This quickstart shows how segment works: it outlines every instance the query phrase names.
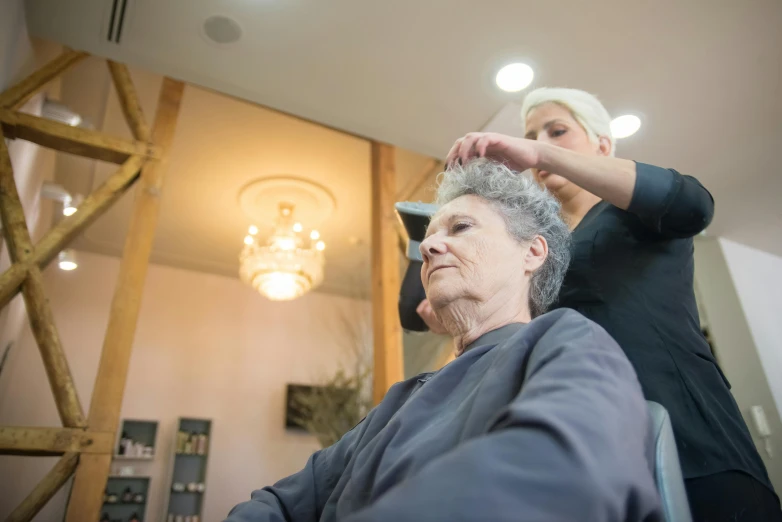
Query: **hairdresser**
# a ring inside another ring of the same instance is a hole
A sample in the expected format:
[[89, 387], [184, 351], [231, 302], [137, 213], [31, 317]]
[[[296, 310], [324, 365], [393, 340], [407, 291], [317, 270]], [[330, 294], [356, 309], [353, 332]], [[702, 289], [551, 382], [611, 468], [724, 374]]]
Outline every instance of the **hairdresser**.
[[[779, 501], [724, 376], [701, 332], [693, 287], [693, 238], [710, 223], [715, 208], [711, 195], [695, 178], [667, 169], [614, 157], [615, 142], [610, 131], [610, 115], [596, 97], [580, 90], [542, 88], [528, 94], [522, 108], [524, 139], [489, 133], [471, 133], [456, 141], [447, 158], [447, 164], [462, 163], [480, 156], [502, 161], [518, 173], [530, 169], [536, 180], [560, 199], [563, 214], [572, 232], [573, 251], [571, 264], [555, 306], [573, 308], [605, 328], [622, 348], [634, 366], [647, 399], [664, 405], [671, 417], [694, 521], [782, 521]], [[442, 327], [426, 300], [417, 309], [432, 331], [440, 331]]]

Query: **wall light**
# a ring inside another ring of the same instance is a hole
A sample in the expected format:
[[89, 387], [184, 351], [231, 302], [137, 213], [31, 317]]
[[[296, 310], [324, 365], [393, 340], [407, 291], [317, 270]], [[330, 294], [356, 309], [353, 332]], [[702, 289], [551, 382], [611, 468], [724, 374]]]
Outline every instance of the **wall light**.
[[67, 249], [60, 252], [58, 256], [59, 266], [60, 270], [69, 271], [75, 270], [78, 266], [75, 255], [74, 251], [71, 249]]

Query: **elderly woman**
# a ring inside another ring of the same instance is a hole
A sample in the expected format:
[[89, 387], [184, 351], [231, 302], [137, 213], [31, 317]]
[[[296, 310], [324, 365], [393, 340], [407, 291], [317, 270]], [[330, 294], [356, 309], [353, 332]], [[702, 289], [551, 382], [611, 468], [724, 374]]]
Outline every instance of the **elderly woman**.
[[451, 169], [442, 176], [438, 196], [441, 207], [432, 220], [421, 248], [424, 261], [421, 277], [433, 309], [461, 350], [459, 357], [436, 373], [424, 374], [394, 385], [380, 404], [336, 444], [314, 454], [302, 471], [252, 494], [252, 499], [234, 508], [228, 522], [293, 521], [395, 522], [419, 520], [434, 521], [647, 521], [660, 519], [658, 499], [646, 454], [649, 440], [647, 409], [633, 369], [617, 344], [601, 328], [570, 309], [543, 314], [556, 296], [568, 263], [569, 233], [560, 217], [558, 202], [530, 180], [497, 163], [481, 160]]
[[[678, 172], [615, 157], [609, 114], [594, 96], [574, 89], [539, 89], [526, 96], [522, 110], [526, 139], [488, 133], [472, 133], [457, 141], [447, 158], [449, 163], [465, 163], [476, 157], [492, 157], [518, 171], [530, 169], [538, 182], [556, 195], [572, 231], [573, 259], [556, 306], [573, 308], [605, 328], [621, 346], [634, 366], [647, 399], [661, 403], [670, 413], [695, 521], [782, 520], [778, 501], [727, 382], [701, 333], [693, 287], [693, 237], [707, 226], [713, 214], [712, 196], [697, 180]], [[442, 328], [428, 303], [423, 302], [418, 311], [433, 330]]]

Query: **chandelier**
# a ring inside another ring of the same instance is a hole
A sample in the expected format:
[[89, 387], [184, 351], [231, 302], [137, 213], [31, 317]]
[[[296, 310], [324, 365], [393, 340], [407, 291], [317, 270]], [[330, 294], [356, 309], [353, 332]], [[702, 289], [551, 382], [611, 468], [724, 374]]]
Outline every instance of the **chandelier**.
[[240, 279], [270, 300], [277, 301], [291, 300], [299, 297], [320, 285], [323, 279], [324, 269], [324, 254], [325, 245], [316, 230], [312, 230], [307, 240], [303, 236], [303, 225], [293, 219], [294, 205], [290, 203], [280, 203], [272, 234], [264, 243], [259, 242], [257, 225], [250, 225], [248, 234], [244, 239], [244, 247], [240, 255]]

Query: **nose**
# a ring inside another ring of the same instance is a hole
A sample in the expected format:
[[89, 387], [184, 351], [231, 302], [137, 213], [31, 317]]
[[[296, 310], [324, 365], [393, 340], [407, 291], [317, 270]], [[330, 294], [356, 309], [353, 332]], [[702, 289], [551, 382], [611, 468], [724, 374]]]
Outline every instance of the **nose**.
[[445, 253], [446, 251], [446, 246], [438, 234], [432, 234], [422, 241], [419, 247], [421, 253], [424, 260], [428, 262], [431, 262], [434, 256]]

